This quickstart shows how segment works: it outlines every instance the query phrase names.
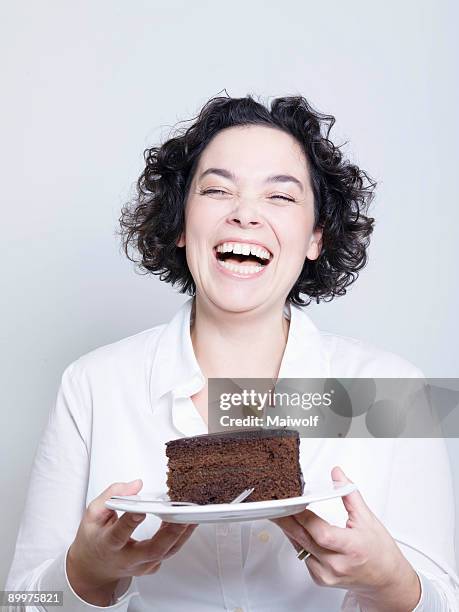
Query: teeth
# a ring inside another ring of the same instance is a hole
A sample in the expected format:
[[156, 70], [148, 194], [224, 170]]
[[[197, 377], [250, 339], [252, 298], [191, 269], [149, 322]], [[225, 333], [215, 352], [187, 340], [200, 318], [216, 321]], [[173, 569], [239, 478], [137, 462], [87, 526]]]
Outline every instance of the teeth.
[[249, 275], [254, 274], [261, 270], [264, 267], [260, 265], [256, 266], [238, 265], [223, 261], [218, 261], [219, 264], [225, 268], [236, 273]]
[[270, 256], [268, 251], [259, 246], [256, 246], [252, 245], [250, 250], [251, 254], [263, 259], [269, 259]]
[[270, 255], [268, 251], [262, 247], [258, 245], [254, 245], [249, 243], [223, 243], [218, 245], [216, 250], [221, 253], [232, 252], [236, 254], [250, 255], [251, 254], [263, 259], [270, 260]]

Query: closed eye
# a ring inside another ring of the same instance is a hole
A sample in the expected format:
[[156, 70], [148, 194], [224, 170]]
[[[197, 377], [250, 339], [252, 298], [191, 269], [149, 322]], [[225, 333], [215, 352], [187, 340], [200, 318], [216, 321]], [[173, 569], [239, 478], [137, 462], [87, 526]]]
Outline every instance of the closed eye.
[[295, 200], [291, 198], [285, 196], [279, 195], [273, 195], [275, 196], [271, 196], [271, 198], [278, 198], [287, 201], [291, 202], [295, 202]]
[[212, 194], [216, 193], [220, 194], [224, 194], [228, 195], [226, 191], [215, 189], [207, 189], [209, 190], [201, 191], [200, 194], [203, 195]]
[[[207, 189], [209, 190], [201, 191], [200, 193], [201, 195], [214, 194], [231, 195], [226, 192], [222, 190], [214, 189]], [[290, 202], [295, 202], [295, 200], [286, 196], [280, 195], [276, 195], [270, 196], [270, 199], [279, 199]]]

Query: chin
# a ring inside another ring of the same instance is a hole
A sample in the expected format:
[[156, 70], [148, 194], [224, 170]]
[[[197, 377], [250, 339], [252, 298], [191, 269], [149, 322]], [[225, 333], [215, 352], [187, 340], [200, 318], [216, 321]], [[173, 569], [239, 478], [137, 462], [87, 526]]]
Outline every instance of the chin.
[[239, 313], [248, 312], [264, 306], [268, 303], [267, 302], [272, 300], [272, 296], [264, 295], [254, 295], [254, 293], [246, 290], [236, 290], [232, 290], [223, 292], [218, 292], [218, 294], [208, 295], [208, 298], [214, 306], [227, 313]]

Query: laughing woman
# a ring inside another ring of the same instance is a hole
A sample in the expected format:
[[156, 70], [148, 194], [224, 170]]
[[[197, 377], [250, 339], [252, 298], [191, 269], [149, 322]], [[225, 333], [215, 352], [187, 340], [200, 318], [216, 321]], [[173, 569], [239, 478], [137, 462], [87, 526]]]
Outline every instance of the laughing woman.
[[[442, 439], [303, 439], [300, 450], [302, 469], [311, 481], [328, 477], [345, 482], [351, 477], [360, 490], [281, 520], [223, 524], [172, 525], [151, 515], [117, 514], [103, 506], [108, 497], [166, 488], [165, 441], [207, 432], [207, 382], [208, 378], [420, 377], [422, 372], [402, 358], [361, 341], [318, 331], [304, 309], [310, 303], [343, 295], [365, 263], [374, 220], [366, 215], [375, 186], [366, 173], [347, 161], [328, 136], [335, 119], [315, 111], [302, 96], [278, 98], [267, 108], [249, 96], [239, 99], [221, 96], [210, 100], [190, 125], [159, 146], [148, 150], [135, 201], [123, 208], [121, 223], [124, 249], [130, 258], [134, 246], [142, 270], [157, 275], [190, 296], [171, 321], [90, 352], [69, 365], [64, 372], [57, 400], [38, 448], [7, 589], [62, 590], [66, 612], [100, 609], [214, 612], [220, 610], [263, 612], [341, 610], [443, 612], [457, 610], [458, 580], [454, 567], [452, 490], [447, 457]], [[296, 557], [301, 547], [312, 553], [303, 562]]]

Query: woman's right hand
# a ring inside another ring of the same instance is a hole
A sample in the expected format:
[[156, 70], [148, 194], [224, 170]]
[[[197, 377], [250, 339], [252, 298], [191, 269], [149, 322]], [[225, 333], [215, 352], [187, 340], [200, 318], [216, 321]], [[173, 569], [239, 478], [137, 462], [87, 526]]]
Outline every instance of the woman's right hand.
[[104, 502], [114, 495], [136, 495], [142, 487], [142, 481], [138, 479], [127, 483], [113, 483], [88, 505], [79, 527], [75, 539], [68, 550], [66, 570], [68, 579], [74, 591], [85, 601], [94, 605], [109, 606], [116, 586], [121, 578], [155, 573], [159, 568], [162, 561], [177, 552], [188, 539], [196, 527], [196, 524], [175, 524], [162, 522], [158, 531], [148, 540], [138, 541], [130, 537], [137, 526], [145, 519], [145, 515], [126, 512], [118, 518], [117, 513], [105, 506]]

